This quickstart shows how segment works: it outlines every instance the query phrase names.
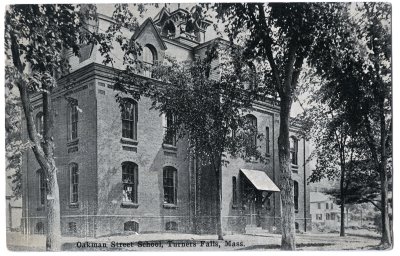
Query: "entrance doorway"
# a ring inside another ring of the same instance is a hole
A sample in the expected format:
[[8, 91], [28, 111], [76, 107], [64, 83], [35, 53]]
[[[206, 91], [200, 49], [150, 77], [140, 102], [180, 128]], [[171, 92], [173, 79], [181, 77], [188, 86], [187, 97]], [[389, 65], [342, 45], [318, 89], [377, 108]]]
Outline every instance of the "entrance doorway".
[[261, 227], [262, 211], [261, 191], [256, 190], [256, 189], [246, 182], [243, 185], [242, 196], [244, 212], [244, 214], [246, 218], [246, 225], [249, 226], [257, 227]]
[[243, 208], [243, 214], [246, 220], [246, 229], [252, 230], [254, 229], [258, 230], [262, 228], [268, 228], [268, 226], [273, 223], [269, 223], [271, 219], [270, 216], [274, 210], [271, 204], [271, 197], [272, 193], [281, 191], [279, 189], [268, 176], [265, 172], [261, 171], [253, 170], [241, 169], [240, 175], [241, 193], [241, 200]]

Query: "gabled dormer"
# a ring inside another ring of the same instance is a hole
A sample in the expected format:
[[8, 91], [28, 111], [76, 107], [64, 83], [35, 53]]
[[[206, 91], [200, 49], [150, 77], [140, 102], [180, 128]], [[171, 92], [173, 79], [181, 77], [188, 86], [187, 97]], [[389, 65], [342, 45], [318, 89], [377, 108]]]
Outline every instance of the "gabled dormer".
[[153, 22], [150, 17], [143, 22], [135, 32], [132, 37], [133, 40], [139, 43], [142, 47], [142, 51], [139, 59], [143, 65], [141, 74], [148, 77], [152, 77], [151, 71], [151, 67], [157, 62], [163, 60], [165, 49], [166, 51], [167, 47], [164, 42]]
[[135, 32], [131, 38], [143, 45], [150, 43], [154, 44], [153, 46], [163, 51], [167, 49], [166, 45], [161, 37], [159, 32], [155, 26], [151, 18], [147, 18], [139, 27]]

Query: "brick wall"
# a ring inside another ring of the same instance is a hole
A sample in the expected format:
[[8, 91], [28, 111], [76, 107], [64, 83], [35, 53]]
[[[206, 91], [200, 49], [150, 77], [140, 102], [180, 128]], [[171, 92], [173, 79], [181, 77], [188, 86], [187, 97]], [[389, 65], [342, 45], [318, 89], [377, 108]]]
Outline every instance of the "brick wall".
[[[165, 231], [165, 222], [172, 221], [177, 222], [180, 231], [186, 232], [190, 229], [188, 221], [189, 215], [189, 169], [184, 142], [178, 142], [176, 150], [168, 150], [163, 148], [163, 133], [162, 118], [158, 111], [150, 111], [151, 101], [146, 98], [141, 98], [138, 102], [137, 146], [130, 146], [135, 151], [124, 150], [125, 144], [121, 142], [122, 132], [121, 112], [118, 104], [115, 100], [115, 92], [109, 88], [97, 85], [97, 110], [98, 114], [97, 133], [98, 171], [98, 215], [106, 218], [112, 215], [118, 219], [113, 226], [113, 231], [123, 232], [123, 223], [130, 220], [139, 222], [139, 232], [148, 232]], [[125, 160], [137, 163], [139, 180], [138, 187], [138, 207], [123, 207], [122, 203], [122, 170], [121, 165]], [[171, 166], [177, 169], [178, 179], [177, 208], [165, 208], [163, 201], [163, 170], [164, 166]], [[99, 220], [97, 235], [101, 235], [108, 232], [108, 227], [103, 227]], [[108, 81], [97, 81], [104, 84]]]
[[[96, 183], [92, 181], [96, 178], [96, 145], [95, 141], [96, 127], [96, 108], [94, 90], [94, 82], [90, 80], [80, 81], [67, 95], [63, 92], [55, 93], [54, 98], [52, 99], [54, 114], [54, 127], [55, 159], [58, 170], [58, 181], [60, 193], [60, 210], [62, 216], [87, 215], [91, 215], [95, 214], [96, 208]], [[24, 165], [26, 165], [26, 187], [25, 191], [27, 200], [24, 200], [24, 216], [31, 218], [25, 222], [29, 232], [33, 232], [37, 223], [41, 221], [44, 225], [45, 207], [40, 206], [39, 189], [39, 176], [37, 172], [40, 168], [32, 151], [30, 150], [24, 154]], [[65, 97], [70, 97], [77, 100], [80, 111], [78, 115], [78, 137], [73, 146], [69, 146], [67, 123], [67, 106], [68, 102]], [[69, 166], [72, 162], [78, 164], [79, 172], [79, 183], [78, 187], [79, 199], [77, 205], [70, 205], [70, 173]], [[39, 101], [34, 103], [34, 115], [42, 111]], [[73, 152], [68, 152], [72, 147], [78, 150]]]

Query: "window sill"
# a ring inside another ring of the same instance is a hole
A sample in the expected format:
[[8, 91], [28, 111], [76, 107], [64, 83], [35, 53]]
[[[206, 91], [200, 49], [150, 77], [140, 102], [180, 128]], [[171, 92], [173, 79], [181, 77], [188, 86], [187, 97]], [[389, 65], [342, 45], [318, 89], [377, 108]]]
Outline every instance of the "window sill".
[[67, 147], [69, 147], [73, 146], [78, 145], [79, 141], [78, 137], [77, 139], [72, 140], [67, 143]]
[[163, 149], [171, 151], [177, 151], [177, 147], [173, 145], [169, 144], [167, 144], [163, 143], [162, 145]]
[[69, 206], [70, 209], [78, 209], [79, 207], [79, 203], [70, 203]]
[[135, 208], [135, 209], [139, 207], [139, 204], [136, 203], [122, 202], [121, 205], [122, 208]]
[[291, 166], [292, 172], [293, 172], [297, 173], [298, 171], [299, 166], [295, 164], [291, 164]]
[[176, 204], [164, 203], [163, 206], [163, 208], [168, 209], [177, 209], [178, 208]]
[[120, 140], [122, 144], [137, 146], [138, 145], [138, 141], [133, 139], [127, 138], [121, 138], [121, 140]]

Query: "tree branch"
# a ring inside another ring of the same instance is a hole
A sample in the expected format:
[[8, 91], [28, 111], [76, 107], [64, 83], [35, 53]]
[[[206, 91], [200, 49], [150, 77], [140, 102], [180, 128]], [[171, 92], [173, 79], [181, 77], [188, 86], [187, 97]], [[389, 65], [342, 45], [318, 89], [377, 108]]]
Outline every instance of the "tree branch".
[[[32, 113], [32, 109], [30, 101], [29, 94], [27, 90], [27, 86], [23, 78], [19, 78], [16, 84], [20, 94], [21, 100], [22, 105], [26, 121], [27, 127], [27, 131], [29, 139], [33, 144], [32, 149], [37, 159], [39, 164], [44, 171], [48, 169], [46, 160], [44, 156], [45, 155], [41, 146], [41, 142], [38, 136], [36, 127]], [[23, 75], [24, 67], [21, 61], [20, 56], [18, 42], [16, 37], [14, 33], [10, 30], [11, 47], [12, 57], [14, 65], [17, 69], [21, 76]]]
[[374, 205], [375, 207], [381, 211], [382, 211], [381, 205], [380, 207], [377, 203], [370, 199], [362, 197], [363, 198], [367, 201]]
[[272, 43], [273, 41], [270, 36], [267, 30], [268, 26], [265, 15], [264, 10], [264, 4], [262, 3], [257, 3], [258, 7], [259, 17], [261, 25], [263, 34], [264, 38], [263, 43], [265, 52], [269, 63], [271, 67], [273, 76], [276, 84], [277, 87], [278, 85], [278, 91], [281, 90], [282, 85], [281, 84], [280, 78], [279, 71], [275, 62], [275, 60], [273, 56], [272, 47]]
[[379, 161], [377, 151], [377, 146], [376, 148], [374, 137], [373, 137], [371, 125], [369, 121], [368, 116], [366, 116], [365, 119], [366, 124], [367, 134], [365, 137], [367, 144], [370, 148], [373, 159], [377, 169], [379, 170]]
[[292, 86], [293, 77], [294, 69], [295, 71], [294, 65], [297, 59], [296, 56], [296, 51], [298, 47], [295, 41], [293, 40], [292, 39], [288, 46], [287, 61], [285, 65], [285, 75], [284, 82], [282, 88], [280, 98], [284, 95], [286, 95], [291, 96], [294, 88]]

